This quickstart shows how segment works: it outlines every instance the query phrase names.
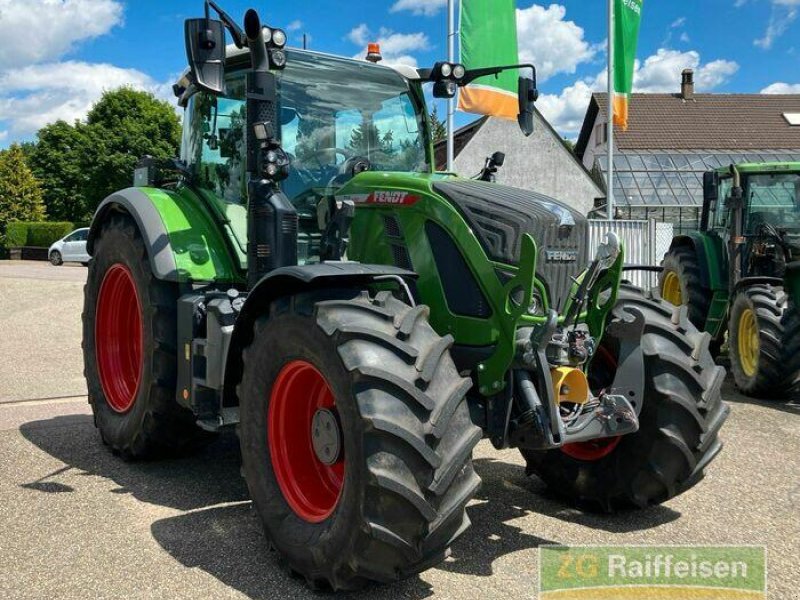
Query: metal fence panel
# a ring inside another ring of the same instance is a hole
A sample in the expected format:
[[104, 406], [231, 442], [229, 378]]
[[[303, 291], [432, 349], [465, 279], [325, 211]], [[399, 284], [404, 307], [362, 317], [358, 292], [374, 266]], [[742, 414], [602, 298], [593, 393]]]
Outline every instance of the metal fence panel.
[[[636, 265], [659, 266], [669, 248], [673, 235], [673, 223], [659, 223], [653, 220], [616, 220], [612, 221], [602, 220], [589, 220], [589, 248], [590, 256], [594, 256], [599, 245], [604, 241], [606, 232], [615, 232], [625, 246], [625, 265]], [[656, 287], [658, 274], [641, 271], [631, 271], [625, 273], [625, 278], [638, 286], [645, 288]]]

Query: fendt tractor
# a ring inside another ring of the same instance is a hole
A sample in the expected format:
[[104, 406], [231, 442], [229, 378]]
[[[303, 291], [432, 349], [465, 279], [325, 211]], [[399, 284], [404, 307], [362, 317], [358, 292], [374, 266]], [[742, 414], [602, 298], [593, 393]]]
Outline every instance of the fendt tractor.
[[214, 1], [206, 2], [206, 16], [185, 22], [189, 68], [174, 88], [184, 115], [181, 160], [141, 159], [132, 187], [110, 195], [97, 209], [87, 243], [91, 256], [83, 316], [85, 368], [96, 424], [105, 443], [126, 460], [187, 452], [222, 429], [238, 425], [244, 476], [269, 541], [290, 569], [316, 588], [355, 589], [369, 582], [390, 582], [437, 565], [470, 523], [465, 509], [481, 484], [472, 464], [472, 450], [484, 436], [498, 449], [519, 447], [531, 472], [572, 503], [605, 511], [658, 504], [694, 486], [722, 447], [717, 435], [728, 413], [719, 393], [723, 375], [709, 352], [710, 337], [692, 326], [685, 311], [620, 282], [625, 251], [613, 234], [589, 260], [586, 218], [558, 201], [527, 191], [435, 172], [431, 131], [422, 87], [429, 82], [436, 97], [453, 97], [461, 85], [504, 72], [533, 73], [519, 78], [519, 124], [530, 135], [536, 94], [535, 71], [530, 64], [469, 69], [443, 61], [428, 69], [391, 66], [287, 48], [283, 30], [263, 26], [256, 11], [247, 11], [242, 29]]
[[676, 305], [687, 305], [690, 319], [694, 325], [712, 336], [712, 351], [719, 352], [727, 334], [730, 362], [737, 386], [747, 395], [766, 398], [782, 398], [797, 390], [800, 379], [800, 220], [800, 163], [753, 163], [721, 168], [704, 175], [704, 199], [700, 231], [675, 238], [664, 260], [660, 284], [662, 297]]

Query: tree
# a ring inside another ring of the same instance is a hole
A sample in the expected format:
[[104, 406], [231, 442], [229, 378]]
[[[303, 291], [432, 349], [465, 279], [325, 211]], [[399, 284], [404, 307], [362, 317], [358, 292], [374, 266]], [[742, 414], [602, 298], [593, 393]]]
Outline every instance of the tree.
[[22, 148], [15, 144], [8, 149], [0, 152], [0, 246], [4, 245], [7, 224], [12, 221], [33, 221], [45, 219], [45, 212], [41, 187], [28, 165]]
[[106, 92], [88, 113], [85, 127], [76, 127], [85, 131], [85, 146], [83, 166], [87, 179], [84, 195], [88, 207], [92, 212], [102, 200], [115, 191], [132, 185], [133, 173], [136, 164], [143, 155], [150, 155], [161, 160], [176, 156], [179, 152], [181, 128], [179, 118], [169, 103], [156, 99], [152, 94], [127, 88], [121, 88], [113, 91]]
[[32, 168], [42, 183], [48, 212], [51, 218], [77, 222], [89, 219], [100, 202], [114, 191], [132, 186], [134, 166], [142, 156], [149, 155], [162, 159], [176, 156], [179, 151], [181, 126], [179, 118], [169, 103], [156, 99], [152, 94], [127, 88], [120, 88], [105, 93], [89, 112], [85, 122], [76, 122], [72, 125], [60, 120], [44, 127], [39, 132], [36, 147], [30, 151]]
[[85, 195], [88, 184], [88, 176], [83, 164], [85, 160], [84, 154], [91, 151], [86, 142], [85, 125], [77, 123], [73, 126], [61, 120], [43, 127], [38, 133], [38, 142], [30, 152], [30, 166], [42, 185], [45, 203], [49, 217], [54, 220], [75, 222], [88, 221], [91, 217], [91, 209], [87, 204]]
[[443, 140], [447, 138], [447, 132], [446, 125], [443, 121], [439, 119], [438, 112], [438, 108], [435, 104], [429, 116], [430, 118], [430, 127], [433, 140], [434, 143]]

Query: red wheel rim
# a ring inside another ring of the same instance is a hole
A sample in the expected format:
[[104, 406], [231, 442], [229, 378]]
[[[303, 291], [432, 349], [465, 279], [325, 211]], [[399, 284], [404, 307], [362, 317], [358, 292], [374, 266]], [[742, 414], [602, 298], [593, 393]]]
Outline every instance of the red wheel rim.
[[[619, 436], [617, 437], [605, 438], [586, 442], [582, 442], [567, 444], [561, 447], [561, 451], [568, 456], [577, 460], [592, 462], [598, 461], [610, 455], [616, 448], [623, 438]], [[601, 365], [607, 369], [612, 373], [616, 371], [618, 364], [616, 357], [605, 347], [601, 346], [598, 351], [595, 361], [600, 361]]]
[[141, 306], [132, 274], [127, 266], [117, 263], [108, 269], [101, 284], [97, 302], [95, 322], [95, 345], [98, 371], [103, 392], [108, 404], [114, 412], [123, 413], [128, 412], [135, 402], [140, 383], [143, 361], [143, 332], [141, 316]]
[[285, 499], [297, 516], [310, 523], [319, 523], [328, 518], [336, 508], [343, 486], [345, 462], [342, 450], [335, 464], [327, 465], [320, 461], [313, 447], [312, 434], [312, 420], [319, 409], [335, 410], [335, 398], [324, 376], [310, 363], [296, 359], [284, 366], [276, 379], [271, 392], [267, 422], [268, 444], [272, 465], [277, 481]]

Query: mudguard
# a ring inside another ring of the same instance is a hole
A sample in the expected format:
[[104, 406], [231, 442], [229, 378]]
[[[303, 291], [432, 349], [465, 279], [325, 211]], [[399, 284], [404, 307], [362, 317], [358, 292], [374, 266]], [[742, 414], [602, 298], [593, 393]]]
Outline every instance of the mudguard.
[[238, 317], [233, 332], [225, 368], [224, 406], [233, 406], [238, 404], [235, 388], [241, 377], [242, 363], [242, 350], [251, 342], [255, 320], [267, 310], [271, 302], [281, 297], [290, 296], [306, 291], [318, 289], [338, 287], [363, 287], [381, 281], [394, 281], [405, 285], [418, 277], [415, 273], [396, 267], [380, 265], [369, 265], [353, 262], [326, 262], [301, 266], [290, 266], [277, 269], [267, 275], [250, 291]]
[[233, 259], [235, 255], [211, 211], [187, 192], [143, 187], [132, 187], [117, 192], [106, 198], [99, 206], [94, 216], [87, 241], [87, 252], [92, 255], [96, 238], [104, 221], [117, 211], [131, 216], [136, 223], [148, 249], [148, 256], [153, 273], [158, 279], [177, 282], [218, 282], [236, 283], [244, 281], [244, 273], [239, 272]]

